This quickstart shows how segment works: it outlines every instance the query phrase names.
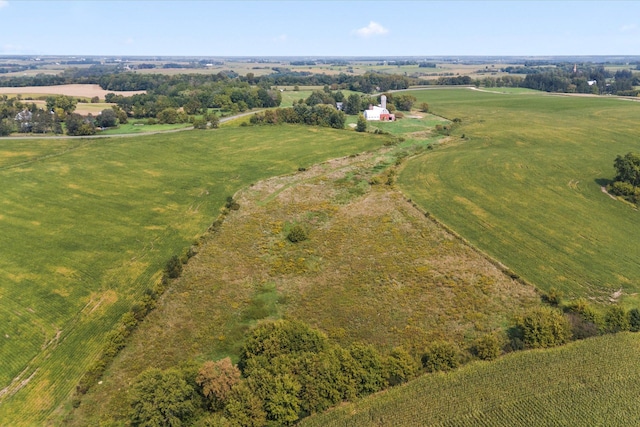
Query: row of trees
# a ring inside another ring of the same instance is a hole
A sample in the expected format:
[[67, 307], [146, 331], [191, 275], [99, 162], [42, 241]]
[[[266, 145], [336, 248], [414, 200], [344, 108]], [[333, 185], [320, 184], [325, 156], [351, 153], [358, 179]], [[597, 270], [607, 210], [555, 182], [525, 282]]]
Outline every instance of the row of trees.
[[250, 121], [251, 124], [279, 124], [283, 123], [302, 124], [317, 126], [329, 127], [343, 130], [346, 120], [345, 114], [334, 107], [329, 105], [321, 104], [309, 106], [304, 103], [299, 103], [289, 108], [281, 108], [273, 110], [267, 110], [262, 113], [258, 113], [251, 116]]
[[139, 374], [129, 392], [130, 418], [133, 425], [189, 425], [197, 420], [205, 424], [239, 426], [292, 425], [301, 418], [324, 410], [343, 401], [349, 401], [410, 380], [424, 372], [449, 371], [472, 359], [492, 360], [504, 352], [533, 348], [546, 348], [564, 344], [570, 340], [623, 331], [640, 331], [640, 310], [627, 310], [615, 304], [599, 310], [582, 298], [562, 305], [560, 292], [552, 290], [544, 297], [551, 305], [533, 308], [517, 318], [506, 334], [495, 332], [480, 336], [465, 353], [453, 342], [440, 340], [432, 342], [419, 354], [413, 354], [399, 346], [385, 355], [369, 345], [357, 343], [345, 348], [330, 342], [324, 334], [301, 322], [281, 320], [259, 324], [246, 339], [240, 353], [238, 365], [234, 366], [228, 358], [215, 362], [209, 361], [198, 367], [190, 365], [182, 369], [173, 368], [166, 370], [151, 369]]
[[202, 114], [213, 108], [229, 111], [233, 113], [241, 112], [255, 108], [270, 108], [279, 106], [282, 99], [281, 93], [276, 90], [267, 89], [260, 87], [251, 87], [248, 83], [232, 82], [221, 82], [205, 84], [199, 86], [191, 87], [182, 82], [177, 87], [164, 87], [148, 91], [148, 93], [129, 96], [125, 96], [108, 93], [104, 101], [115, 103], [131, 117], [138, 118], [157, 117], [158, 113], [168, 108], [181, 109], [188, 115]]
[[342, 401], [355, 399], [414, 378], [420, 370], [420, 364], [404, 350], [397, 348], [384, 356], [371, 346], [356, 343], [347, 349], [331, 343], [325, 335], [300, 322], [282, 320], [262, 324], [254, 329], [243, 347], [238, 365], [234, 367], [229, 359], [205, 363], [196, 370], [192, 367], [162, 371], [152, 368], [138, 376], [129, 393], [132, 425], [189, 425], [199, 418], [229, 425], [251, 426], [274, 425], [292, 425], [302, 417], [324, 410]]

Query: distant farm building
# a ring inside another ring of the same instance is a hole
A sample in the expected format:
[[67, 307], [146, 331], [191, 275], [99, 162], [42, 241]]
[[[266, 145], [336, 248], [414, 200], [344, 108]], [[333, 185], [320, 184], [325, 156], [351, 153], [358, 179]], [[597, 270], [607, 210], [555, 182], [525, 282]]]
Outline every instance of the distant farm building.
[[381, 105], [377, 106], [370, 105], [369, 109], [364, 111], [364, 116], [366, 120], [371, 121], [395, 121], [395, 115], [390, 113], [386, 107], [386, 96], [382, 94], [381, 99]]

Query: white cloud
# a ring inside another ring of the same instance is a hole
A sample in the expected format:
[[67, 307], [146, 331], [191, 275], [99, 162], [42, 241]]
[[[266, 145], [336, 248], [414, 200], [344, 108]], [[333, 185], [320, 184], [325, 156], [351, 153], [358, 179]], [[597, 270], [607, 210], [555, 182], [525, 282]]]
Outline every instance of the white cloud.
[[6, 0], [0, 0], [0, 9], [5, 7], [8, 6], [9, 2]]
[[134, 43], [134, 39], [130, 37], [125, 40], [124, 39], [124, 44], [129, 45], [133, 44]]
[[379, 24], [371, 20], [368, 26], [353, 31], [353, 33], [360, 37], [366, 38], [377, 35], [386, 35], [390, 31]]
[[273, 38], [272, 41], [277, 42], [285, 42], [287, 40], [287, 36], [286, 34], [282, 34], [278, 36]]
[[620, 27], [620, 31], [623, 32], [629, 32], [637, 29], [637, 25], [635, 24], [628, 24]]

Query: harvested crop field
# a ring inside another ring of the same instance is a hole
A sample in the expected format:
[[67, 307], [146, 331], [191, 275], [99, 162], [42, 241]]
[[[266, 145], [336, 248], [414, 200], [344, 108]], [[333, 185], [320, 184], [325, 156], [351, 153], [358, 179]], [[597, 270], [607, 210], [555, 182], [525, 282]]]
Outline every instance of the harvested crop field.
[[35, 95], [65, 95], [77, 97], [92, 97], [97, 96], [103, 99], [107, 93], [114, 93], [125, 96], [129, 96], [140, 93], [144, 93], [147, 91], [114, 91], [102, 89], [99, 85], [93, 84], [70, 84], [66, 85], [44, 86], [10, 87], [0, 87], [0, 94], [21, 94], [22, 96]]

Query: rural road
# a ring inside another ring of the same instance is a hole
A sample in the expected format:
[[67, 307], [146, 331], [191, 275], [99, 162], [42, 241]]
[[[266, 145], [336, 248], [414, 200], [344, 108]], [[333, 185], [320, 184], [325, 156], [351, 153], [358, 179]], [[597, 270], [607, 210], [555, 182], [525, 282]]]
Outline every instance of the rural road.
[[[41, 139], [92, 139], [107, 138], [130, 137], [135, 137], [148, 135], [172, 133], [195, 129], [192, 127], [186, 127], [184, 128], [162, 131], [121, 134], [105, 135], [68, 136], [48, 136], [44, 135], [36, 136], [31, 135], [27, 136], [18, 136], [0, 137], [0, 140], [18, 140]], [[228, 117], [220, 118], [219, 123], [224, 123], [231, 120], [258, 113], [265, 110], [257, 110], [243, 113]]]

